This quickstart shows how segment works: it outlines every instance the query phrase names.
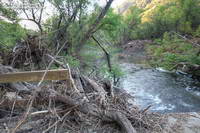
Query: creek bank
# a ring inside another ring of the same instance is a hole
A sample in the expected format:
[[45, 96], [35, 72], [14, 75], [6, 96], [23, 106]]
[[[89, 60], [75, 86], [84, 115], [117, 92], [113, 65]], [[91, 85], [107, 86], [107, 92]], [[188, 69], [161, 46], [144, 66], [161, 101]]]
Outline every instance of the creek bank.
[[[122, 50], [122, 52], [118, 55], [119, 57], [119, 59], [124, 59], [122, 60], [130, 59], [127, 61], [137, 64], [143, 64], [148, 65], [149, 63], [149, 61], [152, 57], [146, 53], [146, 49], [147, 45], [152, 45], [153, 41], [151, 40], [135, 40], [128, 42], [128, 43], [121, 46]], [[185, 73], [189, 76], [200, 81], [200, 65], [187, 63], [188, 62], [181, 62], [179, 63], [174, 65], [174, 67], [172, 67], [170, 71], [177, 71]]]
[[130, 62], [136, 64], [143, 64], [144, 62], [144, 61], [148, 60], [149, 57], [147, 55], [145, 51], [145, 46], [146, 44], [150, 44], [153, 42], [150, 40], [134, 40], [127, 43], [128, 44], [121, 45], [122, 52], [119, 55], [118, 53], [118, 58], [121, 60], [128, 62]]

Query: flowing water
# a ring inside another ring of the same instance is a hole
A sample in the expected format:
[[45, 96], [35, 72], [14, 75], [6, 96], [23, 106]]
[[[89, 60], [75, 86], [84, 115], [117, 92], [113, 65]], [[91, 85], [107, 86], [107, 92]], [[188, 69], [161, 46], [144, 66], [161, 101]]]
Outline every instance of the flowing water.
[[138, 105], [142, 108], [146, 108], [147, 106], [152, 105], [152, 106], [149, 111], [156, 112], [164, 113], [177, 112], [199, 112], [200, 110], [200, 83], [191, 78], [187, 75], [176, 73], [169, 72], [162, 69], [144, 68], [140, 66], [142, 65], [136, 65], [132, 63], [121, 62], [121, 67], [122, 69], [125, 73], [124, 77], [121, 80], [121, 87], [136, 98], [134, 98], [134, 103]]

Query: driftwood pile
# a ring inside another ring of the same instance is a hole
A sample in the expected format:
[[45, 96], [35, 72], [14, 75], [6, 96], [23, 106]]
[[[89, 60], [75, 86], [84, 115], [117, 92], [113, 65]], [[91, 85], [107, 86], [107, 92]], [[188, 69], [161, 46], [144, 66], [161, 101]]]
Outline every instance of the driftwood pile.
[[[141, 110], [127, 102], [130, 96], [121, 90], [114, 87], [108, 82], [97, 82], [83, 75], [76, 71], [72, 71], [70, 74], [70, 81], [59, 81], [45, 82], [40, 86], [28, 83], [20, 83], [0, 84], [0, 92], [1, 97], [0, 102], [0, 132], [3, 133], [62, 133], [66, 132], [81, 133], [113, 133], [122, 132], [126, 133], [157, 132], [161, 131], [162, 118], [157, 114], [148, 113], [148, 109]], [[10, 67], [0, 65], [0, 74], [9, 72], [16, 71]]]
[[31, 35], [27, 35], [27, 37], [25, 40], [19, 41], [16, 44], [12, 49], [8, 48], [7, 49], [6, 53], [5, 50], [0, 48], [0, 63], [14, 67], [14, 68], [27, 69], [27, 70], [32, 69], [35, 67], [38, 69], [40, 69], [42, 68], [42, 64], [44, 64], [44, 58], [46, 53], [48, 53], [48, 51], [46, 47], [40, 45], [40, 43], [41, 39], [37, 36]]

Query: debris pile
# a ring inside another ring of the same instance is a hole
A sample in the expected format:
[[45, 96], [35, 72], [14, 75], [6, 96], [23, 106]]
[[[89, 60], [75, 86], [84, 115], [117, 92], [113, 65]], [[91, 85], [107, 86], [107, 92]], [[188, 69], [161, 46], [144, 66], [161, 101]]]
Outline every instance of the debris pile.
[[150, 40], [135, 40], [131, 41], [126, 44], [122, 45], [122, 47], [127, 54], [131, 54], [135, 52], [142, 51], [144, 51], [145, 44], [150, 44], [153, 42]]
[[7, 50], [7, 52], [5, 52], [5, 49], [0, 49], [1, 52], [0, 57], [0, 63], [4, 64], [5, 65], [9, 65], [15, 68], [27, 70], [35, 68], [36, 69], [41, 69], [45, 59], [44, 58], [45, 56], [48, 52], [47, 48], [40, 44], [41, 38], [40, 40], [38, 36], [31, 35], [27, 35], [27, 38], [24, 40], [16, 42], [18, 43], [12, 49], [11, 51], [9, 47]]
[[[134, 133], [161, 132], [163, 120], [159, 114], [151, 113], [148, 112], [148, 106], [145, 110], [140, 110], [127, 101], [132, 97], [120, 89], [112, 86], [106, 82], [101, 82], [95, 81], [85, 76], [74, 70], [73, 71], [69, 70], [70, 73], [69, 80], [63, 81], [59, 81], [45, 82], [39, 85], [32, 84], [23, 82], [17, 83], [0, 84], [1, 97], [0, 102], [0, 132], [3, 133], [11, 132], [24, 133], [41, 133], [39, 132], [47, 133], [78, 132], [85, 133], [96, 132], [115, 133], [119, 132]], [[15, 71], [13, 68], [1, 65], [0, 66], [0, 74]]]

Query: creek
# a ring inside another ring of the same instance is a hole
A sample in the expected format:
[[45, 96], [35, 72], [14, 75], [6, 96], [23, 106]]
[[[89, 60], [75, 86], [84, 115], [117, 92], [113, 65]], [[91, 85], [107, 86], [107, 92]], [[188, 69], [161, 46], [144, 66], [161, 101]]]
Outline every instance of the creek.
[[159, 68], [149, 68], [144, 65], [138, 64], [136, 60], [141, 60], [141, 55], [136, 55], [131, 57], [129, 61], [122, 60], [120, 61], [121, 67], [125, 74], [124, 75], [120, 82], [120, 86], [126, 91], [134, 97], [133, 103], [137, 105], [141, 108], [145, 108], [150, 105], [152, 105], [149, 111], [156, 112], [164, 113], [187, 112], [200, 112], [200, 82], [193, 79], [188, 75], [180, 72], [172, 72]]

